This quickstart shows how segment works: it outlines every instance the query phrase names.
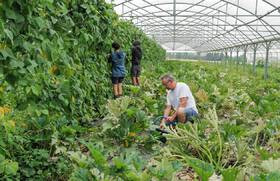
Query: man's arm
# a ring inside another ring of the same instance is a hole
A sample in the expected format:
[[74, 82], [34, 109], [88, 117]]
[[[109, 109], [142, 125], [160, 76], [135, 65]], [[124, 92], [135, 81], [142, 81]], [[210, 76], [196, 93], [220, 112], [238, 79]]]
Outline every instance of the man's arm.
[[163, 128], [164, 125], [166, 120], [167, 120], [168, 117], [171, 111], [171, 105], [166, 105], [166, 107], [164, 111], [164, 118], [162, 119], [160, 124], [160, 128]]
[[174, 121], [177, 115], [178, 110], [184, 108], [182, 109], [186, 108], [187, 104], [187, 97], [183, 97], [179, 98], [179, 105], [176, 110], [176, 111], [173, 115], [168, 118], [168, 120], [172, 122], [173, 121]]

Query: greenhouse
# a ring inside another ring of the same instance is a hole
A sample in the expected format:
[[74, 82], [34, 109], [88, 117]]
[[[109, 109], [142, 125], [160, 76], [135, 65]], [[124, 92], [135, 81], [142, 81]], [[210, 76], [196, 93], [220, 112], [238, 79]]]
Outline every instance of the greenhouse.
[[0, 2], [0, 180], [8, 180], [101, 181], [233, 181], [280, 181], [280, 0], [99, 0], [7, 0]]

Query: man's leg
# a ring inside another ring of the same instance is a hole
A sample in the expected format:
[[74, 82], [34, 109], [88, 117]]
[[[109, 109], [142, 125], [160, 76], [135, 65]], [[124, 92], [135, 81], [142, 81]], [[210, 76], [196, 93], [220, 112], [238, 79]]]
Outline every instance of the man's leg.
[[111, 79], [113, 86], [113, 90], [114, 98], [117, 98], [118, 96], [118, 85], [117, 87], [118, 81], [117, 77], [111, 77]]
[[140, 67], [140, 66], [139, 64], [136, 68], [136, 82], [139, 87], [140, 85], [140, 80], [139, 75], [140, 77], [140, 70], [141, 72]]
[[183, 110], [185, 111], [186, 121], [189, 121], [193, 123], [193, 118], [198, 116], [198, 114], [194, 109], [190, 108]]
[[132, 81], [133, 85], [137, 85], [137, 77], [133, 76], [132, 79]]
[[139, 87], [140, 83], [139, 77], [136, 77], [136, 85], [138, 85]]
[[123, 93], [122, 88], [122, 83], [118, 83], [120, 84], [117, 84], [118, 90], [118, 96], [122, 96]]
[[114, 97], [117, 98], [118, 96], [118, 84], [113, 84], [113, 89]]
[[186, 122], [186, 117], [185, 108], [179, 108], [177, 111], [177, 116], [178, 120], [182, 123]]

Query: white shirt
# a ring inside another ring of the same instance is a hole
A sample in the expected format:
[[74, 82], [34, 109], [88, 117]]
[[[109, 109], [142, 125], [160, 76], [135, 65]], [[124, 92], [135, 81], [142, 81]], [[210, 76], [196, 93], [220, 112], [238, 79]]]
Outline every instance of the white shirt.
[[179, 104], [179, 99], [185, 97], [187, 98], [187, 107], [185, 108], [192, 108], [198, 113], [195, 100], [189, 87], [187, 84], [181, 82], [177, 82], [174, 90], [169, 90], [167, 94], [167, 105], [172, 105], [175, 110], [178, 108]]

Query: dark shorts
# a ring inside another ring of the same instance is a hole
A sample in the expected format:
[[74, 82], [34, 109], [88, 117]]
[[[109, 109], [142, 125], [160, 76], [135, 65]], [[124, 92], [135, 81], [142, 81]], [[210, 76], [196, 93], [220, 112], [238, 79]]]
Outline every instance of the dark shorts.
[[140, 75], [141, 69], [140, 65], [132, 65], [131, 70], [131, 76], [135, 77], [139, 77]]
[[125, 77], [112, 77], [111, 79], [113, 84], [117, 84], [122, 83], [122, 82], [124, 78]]
[[[186, 117], [187, 121], [189, 122], [189, 121], [193, 123], [193, 118], [197, 117], [198, 115], [198, 114], [195, 110], [191, 108], [188, 108], [184, 110]], [[167, 121], [166, 126], [176, 126], [178, 122], [178, 120], [176, 119], [172, 122], [168, 122]]]

